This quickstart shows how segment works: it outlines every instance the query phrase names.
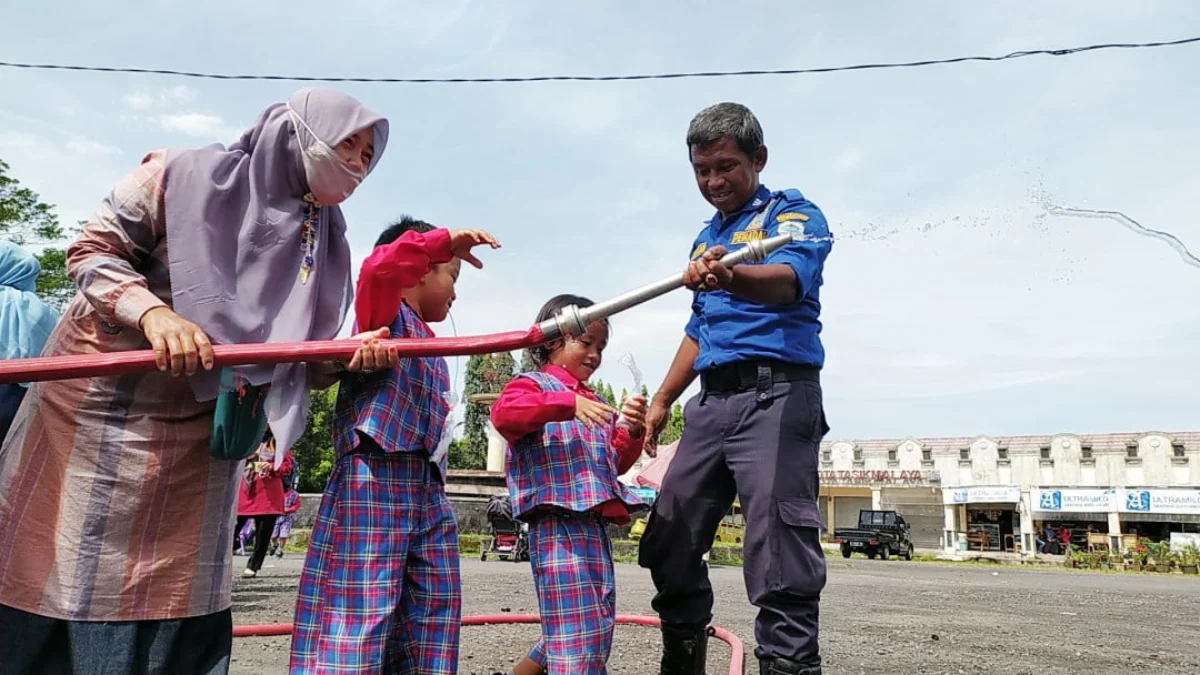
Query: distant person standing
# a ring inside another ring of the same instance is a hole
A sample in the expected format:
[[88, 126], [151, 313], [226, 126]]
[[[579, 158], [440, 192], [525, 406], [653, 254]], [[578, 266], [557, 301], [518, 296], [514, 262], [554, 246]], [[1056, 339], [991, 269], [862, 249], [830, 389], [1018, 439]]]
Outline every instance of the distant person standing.
[[[694, 292], [691, 317], [675, 358], [650, 407], [647, 420], [651, 445], [666, 425], [671, 406], [698, 375], [702, 391], [685, 405], [685, 429], [640, 543], [640, 564], [650, 569], [657, 591], [652, 605], [662, 619], [663, 647], [661, 674], [704, 674], [708, 623], [712, 620], [713, 593], [703, 557], [713, 542], [719, 522], [738, 496], [746, 518], [744, 574], [750, 601], [760, 609], [754, 630], [762, 675], [821, 675], [822, 669], [818, 641], [819, 598], [827, 579], [817, 498], [819, 445], [827, 430], [819, 375], [824, 362], [819, 299], [823, 265], [831, 249], [828, 226], [821, 211], [797, 190], [770, 191], [758, 181], [768, 159], [761, 126], [749, 108], [735, 103], [719, 103], [700, 112], [691, 122], [686, 138], [691, 164], [701, 195], [718, 210], [694, 242], [684, 280]], [[783, 233], [808, 236], [774, 252], [762, 263], [727, 268], [719, 262], [728, 249]]]
[[[0, 240], [0, 360], [38, 357], [59, 318], [58, 313], [35, 294], [37, 279], [41, 272], [40, 263], [33, 255], [17, 244], [6, 240]], [[28, 388], [21, 384], [0, 384], [0, 442], [4, 438]]]
[[249, 459], [239, 489], [237, 520], [236, 530], [240, 532], [248, 520], [254, 519], [255, 532], [251, 556], [243, 573], [244, 577], [255, 577], [261, 569], [270, 548], [277, 520], [286, 513], [286, 500], [283, 476], [293, 471], [294, 462], [291, 450], [285, 452], [281, 464], [276, 468], [275, 455], [278, 451], [274, 437], [268, 431], [268, 436], [261, 445], [257, 453]]

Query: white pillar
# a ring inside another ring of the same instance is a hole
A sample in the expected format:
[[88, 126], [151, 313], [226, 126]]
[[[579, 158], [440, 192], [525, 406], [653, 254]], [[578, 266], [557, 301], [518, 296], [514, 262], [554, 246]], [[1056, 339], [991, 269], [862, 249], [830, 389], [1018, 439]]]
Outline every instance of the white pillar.
[[1122, 530], [1120, 516], [1119, 512], [1110, 512], [1108, 515], [1108, 522], [1110, 549], [1116, 552], [1122, 552]]
[[944, 538], [943, 547], [946, 551], [951, 553], [955, 552], [957, 547], [956, 526], [956, 505], [952, 504], [944, 504]]
[[507, 446], [507, 442], [495, 429], [489, 419], [486, 423], [487, 443], [487, 455], [486, 470], [490, 472], [504, 472], [505, 468], [505, 455]]
[[1035, 531], [1033, 517], [1033, 511], [1031, 505], [1031, 497], [1028, 490], [1022, 490], [1020, 506], [1021, 511], [1020, 516], [1020, 550], [1022, 555], [1027, 556], [1033, 556], [1037, 552]]
[[882, 490], [880, 487], [871, 487], [872, 509], [875, 510], [882, 510], [882, 498], [881, 494]]

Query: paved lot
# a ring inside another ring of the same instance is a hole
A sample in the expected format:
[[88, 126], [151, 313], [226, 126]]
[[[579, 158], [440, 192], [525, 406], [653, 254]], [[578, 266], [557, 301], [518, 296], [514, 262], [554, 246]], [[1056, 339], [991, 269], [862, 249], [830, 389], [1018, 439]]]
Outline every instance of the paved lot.
[[[823, 603], [823, 646], [829, 675], [857, 675], [865, 673], [1031, 675], [1125, 673], [1200, 674], [1200, 580], [1195, 577], [1085, 573], [1004, 567], [830, 559], [830, 581]], [[528, 564], [463, 560], [466, 614], [537, 613]], [[235, 579], [235, 622], [239, 624], [290, 622], [301, 560], [295, 557], [271, 561], [257, 579]], [[537, 626], [464, 627], [461, 674], [487, 674], [509, 667], [537, 637]], [[754, 609], [745, 601], [740, 568], [716, 568], [711, 571], [717, 594], [716, 623], [736, 632], [752, 651]], [[652, 628], [618, 627], [610, 673], [653, 675], [659, 642]], [[235, 640], [233, 674], [280, 675], [286, 672], [287, 638], [251, 638]], [[652, 586], [646, 571], [631, 565], [618, 565], [619, 613], [648, 614]], [[711, 650], [709, 674], [727, 673], [728, 652], [717, 642]], [[758, 673], [752, 659], [747, 673]]]

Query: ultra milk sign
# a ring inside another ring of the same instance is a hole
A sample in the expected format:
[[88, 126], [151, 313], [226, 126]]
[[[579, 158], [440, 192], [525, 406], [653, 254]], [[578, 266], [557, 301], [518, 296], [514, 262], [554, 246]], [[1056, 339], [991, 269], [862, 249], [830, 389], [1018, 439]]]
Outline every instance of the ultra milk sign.
[[1029, 492], [1034, 511], [1051, 512], [1072, 512], [1076, 513], [1087, 512], [1111, 512], [1116, 509], [1118, 497], [1116, 489], [1103, 489], [1071, 488], [1065, 489], [1043, 488], [1034, 488]]

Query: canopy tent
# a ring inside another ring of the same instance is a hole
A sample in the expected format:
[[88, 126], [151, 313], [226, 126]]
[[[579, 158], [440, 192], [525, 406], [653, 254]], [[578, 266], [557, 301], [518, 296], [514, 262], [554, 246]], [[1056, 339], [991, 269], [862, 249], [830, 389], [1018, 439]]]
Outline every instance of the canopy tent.
[[632, 479], [633, 485], [640, 487], [648, 487], [658, 491], [661, 487], [662, 480], [671, 461], [675, 454], [679, 441], [667, 445], [659, 445], [656, 457], [645, 464]]

